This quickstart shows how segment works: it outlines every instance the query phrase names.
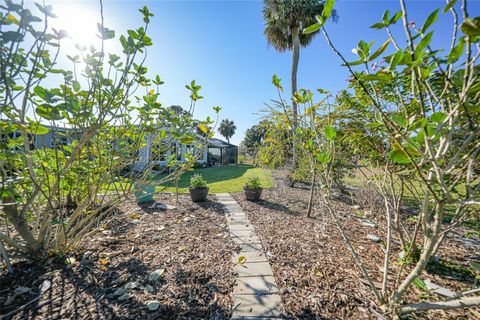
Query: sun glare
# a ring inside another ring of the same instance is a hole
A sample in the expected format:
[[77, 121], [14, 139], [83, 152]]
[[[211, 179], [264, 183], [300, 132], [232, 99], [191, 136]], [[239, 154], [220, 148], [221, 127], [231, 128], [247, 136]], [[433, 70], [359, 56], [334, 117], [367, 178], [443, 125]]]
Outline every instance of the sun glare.
[[97, 24], [100, 20], [100, 13], [81, 6], [77, 4], [63, 4], [56, 7], [54, 12], [58, 17], [52, 20], [52, 27], [58, 30], [65, 29], [68, 34], [68, 38], [62, 40], [64, 49], [69, 52], [76, 51], [75, 46], [78, 44], [88, 47], [91, 45], [97, 46], [99, 42]]

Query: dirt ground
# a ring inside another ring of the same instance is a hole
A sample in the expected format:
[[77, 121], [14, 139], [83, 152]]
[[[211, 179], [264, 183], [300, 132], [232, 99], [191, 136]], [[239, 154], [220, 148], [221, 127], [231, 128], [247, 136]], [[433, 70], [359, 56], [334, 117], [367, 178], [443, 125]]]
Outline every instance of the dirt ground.
[[[339, 232], [317, 196], [313, 212], [312, 218], [306, 218], [309, 191], [305, 185], [293, 188], [284, 187], [279, 179], [275, 190], [264, 190], [261, 201], [255, 202], [246, 201], [242, 192], [233, 196], [247, 213], [265, 249], [281, 292], [282, 300], [287, 318], [304, 319], [378, 319], [379, 311], [373, 302], [375, 300], [368, 285], [362, 283], [363, 277], [358, 267], [353, 261], [351, 252], [347, 248]], [[343, 226], [377, 285], [381, 285], [383, 261], [383, 242], [386, 238], [385, 224], [380, 215], [374, 213], [368, 219], [375, 227], [363, 225], [368, 220], [358, 216], [359, 209], [351, 203], [361, 199], [347, 197], [341, 201], [334, 201], [335, 209], [340, 218]], [[461, 269], [471, 261], [480, 261], [479, 251], [466, 247], [452, 239], [447, 239], [444, 246], [439, 253], [441, 264], [428, 272], [422, 280], [430, 279], [434, 283], [455, 292], [461, 292], [475, 287], [474, 275]], [[415, 315], [415, 319], [480, 319], [480, 307], [475, 309], [451, 311], [433, 311]], [[442, 300], [443, 297], [414, 287], [407, 294], [408, 301], [433, 300]], [[399, 266], [395, 259], [390, 279], [394, 279]], [[375, 235], [382, 240], [378, 243], [367, 239], [368, 234]], [[400, 250], [395, 246], [393, 256], [397, 257]], [[407, 266], [404, 270], [409, 270], [412, 266]]]
[[[203, 204], [194, 204], [187, 195], [181, 195], [177, 206], [174, 194], [156, 195], [156, 202], [176, 206], [166, 210], [147, 204], [140, 206], [133, 201], [125, 203], [110, 221], [101, 226], [84, 244], [78, 255], [66, 257], [53, 257], [40, 266], [16, 260], [14, 275], [0, 273], [0, 319], [228, 319], [232, 313], [235, 276], [230, 256], [236, 247], [229, 235], [223, 206], [215, 202], [213, 195]], [[261, 201], [253, 203], [245, 201], [243, 193], [233, 195], [246, 212], [265, 249], [279, 287], [286, 319], [376, 319], [380, 317], [372, 295], [342, 238], [317, 196], [311, 219], [306, 216], [309, 189], [305, 187], [288, 188], [278, 182], [274, 190], [264, 190]], [[382, 213], [374, 212], [367, 217], [357, 214], [369, 209], [358, 195], [334, 201], [335, 209], [347, 233], [376, 283], [381, 282], [384, 244], [386, 233]], [[480, 262], [479, 249], [457, 241], [453, 236], [447, 239], [438, 256], [440, 264], [431, 268], [422, 278], [454, 292], [461, 292], [475, 287], [474, 274], [467, 270], [469, 261]], [[416, 315], [411, 319], [480, 319], [480, 309], [430, 312]], [[407, 301], [440, 300], [444, 297], [417, 287], [412, 287], [407, 295]], [[390, 279], [394, 278], [400, 266], [395, 258]], [[368, 234], [379, 237], [378, 243], [367, 238]], [[393, 247], [393, 257], [397, 257], [401, 249]], [[457, 230], [457, 234], [465, 234], [465, 230]], [[408, 219], [408, 209], [404, 218]]]
[[[230, 240], [222, 205], [215, 203], [215, 196], [209, 196], [209, 201], [202, 204], [195, 204], [186, 196], [181, 196], [178, 208], [166, 210], [151, 207], [151, 203], [140, 206], [132, 201], [121, 206], [121, 212], [91, 237], [84, 245], [83, 253], [75, 257], [68, 257], [70, 264], [64, 264], [64, 259], [52, 258], [45, 265], [15, 264], [15, 275], [0, 274], [0, 307], [2, 318], [26, 319], [226, 319], [231, 315], [234, 278], [231, 257], [235, 244]], [[176, 206], [174, 195], [158, 195], [155, 200]], [[158, 309], [150, 312], [149, 306]]]

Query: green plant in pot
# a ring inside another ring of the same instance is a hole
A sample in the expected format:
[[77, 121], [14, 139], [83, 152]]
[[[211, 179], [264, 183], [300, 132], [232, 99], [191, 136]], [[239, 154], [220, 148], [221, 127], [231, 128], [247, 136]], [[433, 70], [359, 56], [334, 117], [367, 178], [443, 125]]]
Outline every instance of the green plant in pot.
[[244, 187], [245, 195], [247, 200], [250, 201], [257, 201], [260, 199], [262, 192], [263, 188], [261, 186], [260, 179], [257, 177], [249, 177]]
[[206, 201], [206, 200], [208, 193], [209, 188], [207, 186], [207, 180], [203, 178], [201, 174], [196, 174], [191, 177], [189, 191], [192, 201], [197, 202], [202, 202]]

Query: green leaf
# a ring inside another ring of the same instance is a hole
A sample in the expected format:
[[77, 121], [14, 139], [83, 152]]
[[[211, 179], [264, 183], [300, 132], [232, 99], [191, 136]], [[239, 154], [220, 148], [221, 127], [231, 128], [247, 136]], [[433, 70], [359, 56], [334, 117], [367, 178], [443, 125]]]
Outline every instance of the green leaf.
[[407, 120], [403, 115], [399, 114], [393, 114], [391, 117], [392, 122], [393, 122], [397, 125], [401, 127], [405, 128], [408, 126], [408, 122]]
[[461, 25], [461, 29], [463, 33], [471, 37], [478, 36], [480, 35], [480, 15], [479, 17], [471, 18], [466, 18], [464, 21]]
[[389, 154], [389, 158], [393, 161], [400, 164], [407, 164], [411, 163], [411, 161], [408, 156], [405, 152], [399, 149], [393, 149]]
[[439, 10], [438, 8], [437, 10], [436, 10], [430, 14], [426, 20], [426, 21], [421, 29], [422, 34], [423, 33], [434, 23], [435, 23], [438, 18]]
[[423, 291], [428, 291], [428, 289], [424, 281], [419, 278], [415, 278], [415, 279], [412, 283], [414, 286]]
[[[365, 61], [361, 60], [356, 60], [358, 61], [347, 62], [348, 65], [351, 66], [359, 65], [365, 63]], [[342, 64], [342, 66], [346, 66], [346, 64]]]
[[450, 1], [445, 7], [444, 6], [443, 13], [445, 13], [451, 9], [456, 3], [459, 0], [454, 0]]
[[389, 81], [392, 79], [390, 74], [380, 71], [375, 74], [371, 74], [367, 75], [364, 76], [364, 79], [368, 81]]
[[80, 90], [81, 86], [79, 82], [74, 80], [73, 79], [72, 84], [73, 90], [77, 92]]
[[37, 86], [34, 89], [34, 91], [35, 95], [44, 100], [46, 100], [48, 95], [47, 91], [43, 87]]
[[283, 89], [281, 85], [281, 80], [275, 73], [272, 77], [272, 82], [276, 88], [283, 92]]
[[2, 32], [1, 35], [1, 41], [5, 43], [7, 43], [11, 41], [14, 42], [19, 42], [23, 39], [23, 35], [21, 33], [13, 31], [8, 31], [6, 32]]
[[331, 16], [335, 1], [333, 0], [326, 0], [325, 4], [324, 2], [324, 7], [322, 12], [322, 16], [326, 21]]
[[320, 29], [321, 25], [318, 23], [316, 23], [304, 29], [302, 33], [305, 34], [310, 34], [316, 32]]
[[68, 36], [68, 32], [65, 30], [64, 29], [57, 31], [54, 29], [53, 29], [56, 34], [57, 38], [58, 39], [60, 40]]
[[332, 140], [336, 137], [336, 132], [334, 128], [330, 126], [326, 126], [324, 129], [324, 133], [327, 139]]
[[388, 10], [386, 10], [383, 15], [382, 18], [383, 21], [386, 25], [389, 21], [390, 17], [390, 11]]
[[417, 54], [424, 50], [430, 43], [432, 39], [433, 33], [433, 31], [431, 31], [422, 38], [415, 49], [415, 53], [417, 53]]
[[106, 40], [111, 39], [115, 37], [115, 31], [107, 28], [102, 25], [103, 24], [97, 23], [97, 28], [100, 33], [100, 38], [104, 40]]
[[465, 48], [465, 41], [463, 37], [461, 39], [460, 37], [458, 44], [453, 48], [448, 57], [447, 63], [450, 64], [455, 62], [459, 59], [463, 52]]
[[63, 117], [60, 113], [55, 107], [48, 104], [42, 104], [37, 107], [35, 111], [39, 116], [47, 120], [59, 120], [63, 118]]
[[31, 132], [36, 135], [43, 135], [48, 133], [49, 131], [49, 129], [43, 126], [38, 123], [32, 123]]
[[381, 55], [386, 49], [391, 41], [391, 39], [388, 39], [388, 40], [384, 42], [380, 48], [374, 53], [370, 56], [369, 61], [371, 61], [375, 59]]
[[393, 19], [391, 19], [389, 24], [395, 24], [403, 15], [402, 11], [398, 11], [392, 18]]
[[391, 58], [390, 66], [390, 70], [392, 70], [403, 60], [404, 52], [404, 51], [400, 49], [400, 50], [397, 51]]
[[67, 55], [67, 58], [74, 63], [78, 63], [80, 62], [79, 55], [76, 55], [72, 57], [73, 56]]
[[326, 152], [326, 151], [316, 155], [316, 159], [320, 162], [325, 164], [329, 162], [330, 158], [330, 156], [329, 152]]
[[434, 122], [438, 123], [439, 124], [443, 122], [446, 118], [447, 116], [442, 112], [434, 112], [430, 117], [430, 119]]
[[52, 18], [56, 18], [58, 16], [53, 13], [53, 9], [51, 5], [48, 5], [44, 7], [37, 3], [35, 3], [35, 4], [40, 11], [46, 15]]
[[387, 26], [385, 23], [376, 23], [370, 26], [370, 28], [374, 29], [378, 29], [378, 30], [382, 29]]

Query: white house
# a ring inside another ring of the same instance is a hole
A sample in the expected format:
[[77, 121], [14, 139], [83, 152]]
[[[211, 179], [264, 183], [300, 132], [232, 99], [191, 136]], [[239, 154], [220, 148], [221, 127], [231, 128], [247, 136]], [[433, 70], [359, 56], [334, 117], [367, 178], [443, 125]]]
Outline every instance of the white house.
[[[238, 159], [238, 147], [216, 138], [207, 138], [197, 135], [196, 139], [198, 139], [194, 145], [183, 144], [173, 139], [162, 139], [161, 145], [155, 145], [156, 135], [146, 135], [146, 145], [140, 149], [138, 153], [138, 157], [134, 167], [137, 170], [141, 170], [146, 167], [152, 165], [166, 166], [168, 161], [174, 153], [176, 160], [183, 162], [187, 153], [193, 153], [197, 159], [196, 163], [202, 166], [236, 164]], [[69, 145], [73, 140], [78, 139], [81, 134], [80, 132], [75, 132], [72, 128], [45, 126], [49, 129], [48, 133], [40, 135], [31, 135], [31, 149], [54, 148], [64, 145]], [[10, 138], [17, 137], [22, 133], [18, 132], [9, 134]]]

